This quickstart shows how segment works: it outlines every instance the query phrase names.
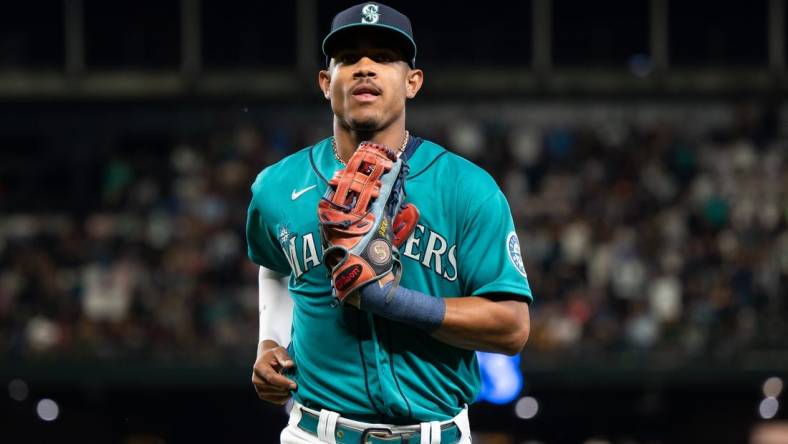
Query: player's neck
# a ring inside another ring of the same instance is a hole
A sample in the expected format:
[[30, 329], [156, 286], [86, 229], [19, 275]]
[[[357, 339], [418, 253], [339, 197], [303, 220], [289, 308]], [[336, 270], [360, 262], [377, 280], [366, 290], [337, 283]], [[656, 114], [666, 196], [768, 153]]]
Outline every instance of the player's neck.
[[369, 141], [386, 146], [395, 151], [399, 152], [405, 139], [405, 129], [404, 125], [393, 125], [379, 132], [362, 132], [350, 130], [340, 127], [335, 126], [334, 131], [337, 153], [341, 160], [346, 163], [355, 151], [360, 143], [364, 141]]

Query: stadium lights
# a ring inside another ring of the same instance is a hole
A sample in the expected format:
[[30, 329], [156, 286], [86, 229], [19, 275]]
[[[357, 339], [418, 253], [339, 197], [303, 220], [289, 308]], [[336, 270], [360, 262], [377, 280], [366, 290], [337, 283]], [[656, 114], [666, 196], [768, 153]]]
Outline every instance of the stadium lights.
[[56, 402], [50, 399], [45, 398], [39, 401], [36, 408], [37, 413], [40, 419], [44, 421], [53, 421], [58, 418], [59, 414], [59, 407]]
[[15, 379], [9, 382], [8, 389], [9, 395], [11, 399], [21, 402], [27, 399], [29, 392], [28, 387], [24, 380], [19, 379]]
[[771, 377], [766, 380], [763, 385], [763, 393], [765, 397], [769, 397], [776, 398], [781, 394], [783, 387], [783, 381], [781, 378], [774, 376], [776, 377]]
[[759, 408], [759, 413], [762, 419], [770, 419], [774, 417], [777, 413], [779, 408], [779, 403], [776, 398], [768, 397], [761, 401]]
[[528, 396], [522, 398], [516, 403], [515, 408], [515, 413], [518, 418], [525, 419], [531, 419], [535, 417], [539, 410], [539, 406], [538, 402], [535, 398]]

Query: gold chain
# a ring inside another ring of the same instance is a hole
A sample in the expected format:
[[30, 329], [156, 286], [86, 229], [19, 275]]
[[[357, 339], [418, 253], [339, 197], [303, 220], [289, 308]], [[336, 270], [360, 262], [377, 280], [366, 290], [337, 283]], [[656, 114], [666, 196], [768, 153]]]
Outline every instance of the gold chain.
[[[335, 137], [332, 137], [332, 147], [334, 154], [335, 159], [341, 164], [345, 166], [345, 162], [339, 156]], [[403, 153], [409, 141], [409, 132], [410, 131], [406, 130], [404, 139], [401, 147], [400, 147], [398, 155]]]

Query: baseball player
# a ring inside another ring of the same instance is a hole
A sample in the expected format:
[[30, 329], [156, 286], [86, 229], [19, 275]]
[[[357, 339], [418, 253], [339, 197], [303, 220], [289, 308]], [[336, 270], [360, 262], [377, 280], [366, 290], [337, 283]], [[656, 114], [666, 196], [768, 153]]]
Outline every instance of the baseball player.
[[417, 96], [425, 75], [415, 65], [416, 46], [408, 17], [380, 3], [364, 3], [337, 13], [322, 46], [328, 66], [319, 72], [319, 85], [333, 112], [333, 136], [301, 150], [262, 170], [253, 184], [246, 228], [249, 258], [261, 266], [261, 322], [275, 322], [264, 296], [270, 286], [270, 272], [289, 276], [288, 289], [292, 299], [292, 323], [288, 337], [263, 324], [252, 380], [260, 398], [280, 405], [294, 398], [289, 423], [281, 434], [281, 443], [470, 443], [467, 406], [475, 400], [481, 384], [475, 350], [512, 354], [520, 353], [528, 338], [531, 293], [508, 203], [492, 177], [477, 166], [434, 143], [410, 134], [406, 127], [405, 102]]

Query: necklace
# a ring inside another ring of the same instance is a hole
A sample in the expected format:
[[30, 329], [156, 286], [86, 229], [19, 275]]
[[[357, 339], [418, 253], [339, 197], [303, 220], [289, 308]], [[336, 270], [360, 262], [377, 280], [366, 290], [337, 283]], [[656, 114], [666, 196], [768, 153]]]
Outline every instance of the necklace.
[[[345, 162], [341, 160], [338, 154], [337, 146], [335, 137], [332, 137], [332, 147], [335, 159], [341, 164], [345, 166]], [[409, 131], [405, 129], [405, 134], [402, 145], [399, 150], [398, 155], [403, 153], [409, 141]]]

